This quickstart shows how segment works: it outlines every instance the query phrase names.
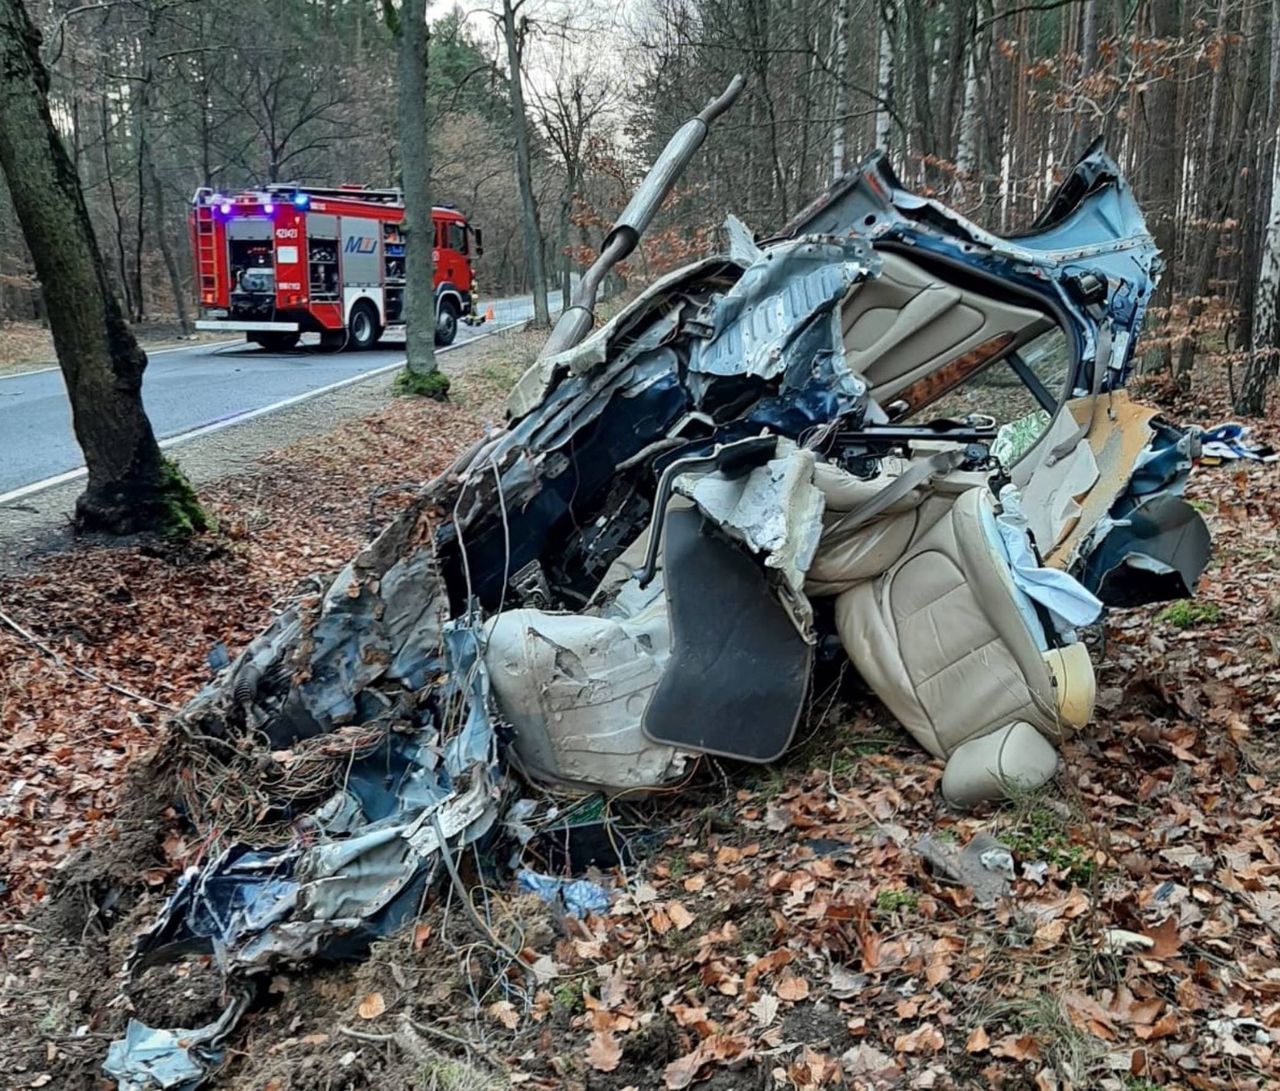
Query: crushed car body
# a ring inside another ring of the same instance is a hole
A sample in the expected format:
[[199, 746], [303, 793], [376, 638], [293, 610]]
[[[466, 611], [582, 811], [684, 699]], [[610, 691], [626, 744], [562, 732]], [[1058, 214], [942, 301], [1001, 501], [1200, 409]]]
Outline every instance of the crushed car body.
[[[635, 244], [681, 167], [736, 92], [733, 87], [678, 134], [615, 229], [547, 346], [510, 394], [506, 426], [481, 438], [335, 577], [294, 603], [182, 712], [174, 726], [229, 763], [260, 737], [270, 755], [310, 753], [338, 738], [342, 773], [325, 797], [279, 804], [295, 835], [286, 845], [237, 845], [191, 872], [136, 949], [128, 972], [194, 951], [211, 954], [231, 984], [320, 955], [349, 953], [410, 919], [430, 882], [454, 874], [457, 852], [497, 828], [520, 780], [559, 791], [644, 790], [677, 783], [704, 754], [767, 763], [786, 753], [802, 720], [816, 664], [834, 645], [924, 750], [945, 762], [941, 793], [961, 807], [1044, 784], [1058, 769], [1058, 743], [1092, 716], [1094, 671], [1081, 635], [1107, 604], [1122, 606], [1191, 594], [1209, 553], [1208, 531], [1181, 495], [1197, 442], [1126, 396], [1137, 335], [1160, 268], [1157, 251], [1127, 185], [1098, 144], [1078, 162], [1027, 235], [999, 239], [936, 201], [905, 191], [879, 153], [768, 239], [730, 219], [725, 251], [660, 278], [598, 330], [588, 333], [596, 284]], [[122, 1088], [195, 1087], [245, 1003], [234, 988], [219, 1023], [179, 1035], [133, 1024], [106, 1066]]]

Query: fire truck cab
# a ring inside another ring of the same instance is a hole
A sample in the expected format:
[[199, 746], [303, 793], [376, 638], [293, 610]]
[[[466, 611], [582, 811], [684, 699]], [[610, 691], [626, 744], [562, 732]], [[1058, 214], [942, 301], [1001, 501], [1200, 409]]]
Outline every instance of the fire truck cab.
[[[319, 333], [323, 350], [372, 348], [388, 327], [402, 325], [406, 279], [403, 196], [399, 190], [346, 186], [328, 189], [292, 184], [271, 184], [264, 189], [227, 196], [203, 187], [195, 193], [189, 215], [202, 317], [196, 324], [199, 330], [244, 332], [248, 340], [275, 350], [292, 348], [304, 332]], [[472, 259], [482, 253], [482, 235], [454, 207], [433, 208], [437, 345], [452, 343], [459, 322], [477, 323]]]

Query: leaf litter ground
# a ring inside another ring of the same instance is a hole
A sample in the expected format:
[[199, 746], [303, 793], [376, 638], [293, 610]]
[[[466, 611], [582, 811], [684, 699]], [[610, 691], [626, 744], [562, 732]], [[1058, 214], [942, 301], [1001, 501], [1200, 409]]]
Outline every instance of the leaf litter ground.
[[[623, 890], [608, 917], [576, 921], [505, 889], [476, 891], [489, 931], [476, 929], [448, 890], [427, 904], [413, 927], [378, 944], [364, 963], [276, 975], [238, 1031], [211, 1086], [242, 1091], [385, 1088], [823, 1088], [827, 1087], [1262, 1088], [1280, 1081], [1280, 848], [1280, 744], [1280, 504], [1271, 467], [1234, 466], [1197, 471], [1189, 494], [1210, 521], [1216, 549], [1199, 597], [1211, 610], [1113, 612], [1098, 639], [1099, 707], [1093, 725], [1064, 748], [1063, 772], [1052, 789], [973, 816], [948, 812], [936, 791], [941, 772], [847, 676], [816, 685], [805, 736], [780, 765], [756, 768], [704, 762], [688, 784], [647, 804], [662, 843], [643, 863], [611, 877]], [[130, 1013], [161, 1025], [200, 1025], [221, 1006], [200, 964], [150, 972], [124, 1001], [116, 975], [135, 930], [154, 915], [175, 875], [211, 847], [182, 826], [172, 805], [181, 773], [160, 745], [165, 711], [69, 673], [10, 631], [0, 630], [0, 751], [7, 787], [0, 803], [0, 856], [4, 870], [0, 1068], [15, 1087], [99, 1088], [101, 1056]], [[497, 412], [509, 355], [528, 355], [527, 344], [507, 342], [473, 362], [449, 406], [393, 401], [382, 412], [273, 455], [207, 493], [220, 533], [187, 548], [81, 544], [0, 583], [2, 609], [62, 657], [161, 705], [180, 706], [208, 676], [207, 652], [221, 641], [233, 656], [311, 572], [336, 567]], [[914, 848], [921, 835], [962, 846], [983, 830], [1013, 848], [1018, 871], [1011, 895], [988, 907], [929, 871]], [[1224, 417], [1221, 395], [1170, 404], [1205, 425]]]

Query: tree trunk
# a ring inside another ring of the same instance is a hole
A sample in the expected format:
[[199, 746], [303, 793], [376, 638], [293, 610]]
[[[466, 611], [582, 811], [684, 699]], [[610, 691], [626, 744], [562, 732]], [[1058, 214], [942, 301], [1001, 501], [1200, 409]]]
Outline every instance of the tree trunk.
[[27, 240], [45, 296], [53, 338], [71, 404], [74, 431], [85, 456], [89, 481], [75, 508], [78, 527], [125, 534], [148, 529], [202, 529], [203, 518], [187, 484], [164, 462], [142, 404], [141, 383], [147, 360], [127, 324], [111, 289], [75, 171], [54, 127], [48, 105], [48, 76], [40, 60], [40, 36], [19, 0], [0, 0], [0, 159], [20, 225]]
[[[1240, 286], [1237, 304], [1237, 341], [1242, 345], [1252, 341], [1252, 322], [1257, 284], [1252, 274], [1258, 263], [1261, 250], [1261, 232], [1257, 226], [1263, 223], [1268, 194], [1263, 184], [1243, 184], [1242, 200], [1240, 204], [1243, 242], [1239, 271]], [[1277, 112], [1276, 89], [1280, 71], [1280, 0], [1273, 0], [1269, 6], [1269, 48], [1266, 69], [1267, 93], [1267, 112], [1263, 131], [1271, 135], [1277, 130]], [[1252, 180], [1260, 180], [1270, 176], [1274, 149], [1270, 140], [1258, 140], [1253, 148]]]
[[[1206, 221], [1197, 240], [1198, 247], [1193, 276], [1188, 292], [1188, 327], [1180, 344], [1174, 377], [1181, 388], [1189, 388], [1199, 340], [1196, 324], [1204, 309], [1220, 243], [1223, 222], [1230, 208], [1234, 180], [1238, 170], [1237, 150], [1241, 145], [1248, 95], [1242, 95], [1233, 116], [1228, 139], [1219, 153], [1220, 112], [1223, 98], [1222, 85], [1227, 64], [1225, 56], [1214, 69], [1204, 147], [1203, 161], [1215, 168], [1200, 180], [1200, 189], [1195, 206], [1198, 216]], [[1219, 0], [1217, 35], [1225, 39], [1228, 15], [1228, 0]], [[1247, 44], [1241, 48], [1241, 59], [1250, 72], [1253, 68]]]
[[568, 310], [571, 304], [572, 288], [572, 263], [569, 244], [570, 224], [577, 185], [577, 172], [571, 167], [567, 173], [565, 187], [562, 192], [559, 229], [559, 241], [561, 277], [562, 310]]
[[[1280, 154], [1273, 158], [1270, 186], [1270, 208], [1264, 236], [1257, 280], [1251, 337], [1251, 353], [1236, 406], [1238, 413], [1260, 415], [1265, 407], [1267, 389], [1277, 370], [1277, 353], [1280, 349], [1280, 340], [1277, 319], [1277, 296], [1280, 291]], [[1274, 136], [1280, 142], [1280, 129]]]
[[133, 283], [131, 294], [134, 301], [134, 311], [131, 318], [132, 322], [141, 323], [146, 317], [146, 297], [144, 285], [144, 262], [147, 180], [147, 166], [149, 159], [147, 144], [149, 139], [146, 97], [150, 94], [150, 73], [144, 76], [134, 107], [134, 111], [138, 130], [136, 136], [137, 145], [136, 174], [137, 203], [134, 228]]
[[833, 125], [831, 175], [832, 182], [842, 178], [845, 172], [847, 114], [848, 110], [848, 0], [835, 0], [834, 39], [834, 70]]
[[940, 119], [936, 131], [937, 154], [941, 156], [951, 151], [958, 144], [958, 133], [963, 121], [957, 117], [957, 111], [963, 111], [965, 84], [968, 72], [965, 54], [972, 54], [970, 0], [952, 0], [952, 37], [949, 45], [947, 77], [940, 110]]
[[176, 255], [167, 229], [164, 199], [162, 184], [153, 161], [148, 153], [147, 168], [153, 196], [154, 229], [163, 257], [180, 329], [181, 335], [186, 336], [193, 332], [187, 301], [187, 297]]
[[930, 100], [930, 61], [925, 28], [926, 13], [923, 3], [918, 1], [901, 7], [905, 23], [905, 42], [908, 61], [907, 72], [914, 66], [914, 77], [911, 81], [912, 117], [916, 134], [916, 150], [920, 157], [919, 176], [928, 184], [936, 184], [939, 179], [934, 160], [937, 152], [932, 104]]
[[[1146, 103], [1145, 116], [1147, 159], [1147, 179], [1145, 205], [1152, 234], [1166, 262], [1171, 264], [1175, 261], [1178, 172], [1177, 149], [1178, 81], [1170, 72], [1155, 80]], [[1158, 41], [1167, 42], [1175, 38], [1178, 32], [1178, 5], [1172, 0], [1163, 0], [1152, 5], [1152, 34]], [[1171, 348], [1167, 329], [1159, 332], [1159, 344], [1145, 355], [1143, 371], [1168, 370], [1171, 362]], [[1172, 276], [1165, 274], [1152, 300], [1153, 317], [1163, 314], [1167, 328], [1172, 297]]]
[[130, 278], [127, 263], [122, 214], [111, 157], [111, 124], [107, 97], [104, 93], [100, 99], [100, 107], [103, 165], [113, 214], [115, 250], [118, 276], [127, 312], [133, 314], [134, 302], [131, 295]]
[[956, 147], [955, 161], [958, 181], [962, 194], [968, 188], [975, 165], [978, 104], [977, 43], [969, 50], [966, 60], [966, 71]]
[[406, 276], [405, 303], [407, 371], [420, 379], [436, 372], [438, 365], [434, 349], [435, 325], [435, 299], [433, 257], [434, 235], [430, 189], [429, 123], [427, 105], [428, 30], [426, 20], [426, 0], [404, 0], [399, 16], [398, 68], [398, 95], [402, 181], [405, 202]]
[[[1081, 64], [1078, 81], [1083, 94], [1088, 95], [1088, 89], [1084, 85], [1097, 67], [1098, 53], [1098, 23], [1097, 0], [1084, 0], [1081, 16]], [[1082, 105], [1077, 105], [1073, 122], [1073, 135], [1070, 158], [1072, 165], [1083, 155], [1093, 134], [1093, 122], [1084, 114]]]
[[522, 65], [515, 10], [524, 0], [503, 0], [503, 28], [508, 64], [512, 123], [526, 254], [533, 298], [535, 327], [546, 327], [550, 325], [547, 291], [547, 281], [540, 228], [533, 190], [530, 145], [522, 84]]
[[895, 59], [894, 52], [894, 25], [890, 7], [883, 0], [879, 6], [880, 16], [880, 27], [876, 90], [877, 102], [875, 117], [875, 146], [887, 152], [891, 150], [890, 145], [892, 137], [892, 110], [894, 106]]

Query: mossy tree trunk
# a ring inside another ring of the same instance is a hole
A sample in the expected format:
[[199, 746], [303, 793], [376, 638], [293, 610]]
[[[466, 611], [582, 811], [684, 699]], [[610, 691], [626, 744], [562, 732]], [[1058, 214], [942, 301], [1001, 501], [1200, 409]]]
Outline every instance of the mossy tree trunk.
[[141, 382], [147, 360], [132, 333], [110, 287], [76, 173], [53, 124], [48, 103], [48, 75], [39, 58], [40, 36], [20, 0], [0, 0], [0, 162], [16, 213], [40, 279], [54, 343], [71, 404], [74, 432], [87, 461], [88, 485], [76, 504], [76, 523], [81, 529], [123, 533], [204, 524], [189, 487], [162, 457], [141, 400]]

